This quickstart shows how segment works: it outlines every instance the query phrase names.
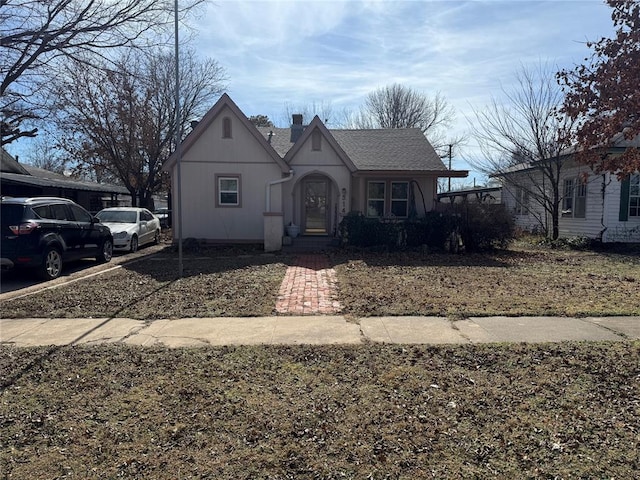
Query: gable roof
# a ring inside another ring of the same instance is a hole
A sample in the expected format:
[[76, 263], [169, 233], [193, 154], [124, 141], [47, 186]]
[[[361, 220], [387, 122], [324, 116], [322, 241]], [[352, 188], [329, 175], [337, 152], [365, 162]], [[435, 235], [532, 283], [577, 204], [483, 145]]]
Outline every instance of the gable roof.
[[[225, 92], [207, 113], [190, 134], [183, 140], [181, 147], [183, 155], [190, 149], [224, 108], [228, 107], [280, 167], [283, 173], [289, 172], [289, 163], [315, 129], [319, 129], [329, 144], [336, 152], [351, 172], [426, 172], [446, 177], [467, 177], [468, 170], [448, 170], [441, 159], [420, 129], [328, 129], [317, 115], [310, 124], [305, 126], [301, 136], [295, 142], [291, 142], [291, 128], [255, 127]], [[177, 156], [175, 152], [163, 165], [163, 171], [168, 171], [177, 163]]]
[[[228, 95], [225, 92], [197, 125], [187, 136], [181, 143], [181, 154], [185, 154], [195, 144], [198, 139], [208, 128], [225, 107], [229, 108], [238, 119], [262, 146], [284, 173], [288, 172], [289, 168], [282, 158], [260, 133]], [[175, 165], [177, 161], [177, 155], [175, 151], [167, 160], [161, 169], [166, 172]]]
[[29, 172], [11, 155], [3, 148], [2, 148], [0, 152], [0, 171], [3, 173], [11, 173], [18, 174], [29, 175]]
[[351, 172], [355, 172], [358, 168], [323, 123], [317, 115], [316, 115], [308, 126], [305, 127], [303, 132], [293, 146], [287, 153], [284, 159], [288, 164], [315, 129], [318, 129], [343, 162], [348, 167]]
[[[303, 134], [295, 144], [290, 141], [291, 135], [291, 128], [258, 127], [259, 131], [265, 138], [269, 138], [269, 133], [273, 132], [270, 143], [280, 156], [288, 160], [294, 155], [315, 128], [319, 128], [330, 143], [339, 154], [344, 154], [348, 163], [352, 165], [356, 171], [417, 171], [450, 172], [445, 166], [441, 159], [420, 129], [327, 129], [317, 115], [310, 124], [306, 126]], [[466, 177], [466, 171], [455, 171]]]

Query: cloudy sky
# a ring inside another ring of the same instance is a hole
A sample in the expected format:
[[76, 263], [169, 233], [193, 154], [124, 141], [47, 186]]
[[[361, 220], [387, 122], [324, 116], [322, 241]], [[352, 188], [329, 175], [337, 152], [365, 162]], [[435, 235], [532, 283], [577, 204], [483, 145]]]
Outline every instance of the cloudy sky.
[[[195, 22], [195, 42], [202, 55], [217, 59], [228, 73], [228, 93], [246, 115], [266, 114], [279, 126], [284, 126], [286, 106], [302, 106], [314, 103], [330, 104], [333, 117], [339, 122], [345, 109], [357, 110], [369, 92], [391, 83], [400, 83], [432, 96], [440, 92], [457, 111], [453, 136], [465, 133], [474, 109], [481, 109], [492, 97], [500, 97], [502, 88], [509, 90], [513, 83], [514, 74], [521, 65], [535, 67], [544, 62], [561, 69], [580, 63], [590, 53], [584, 42], [614, 35], [609, 9], [601, 0], [533, 1], [524, 0], [418, 1], [401, 0], [359, 1], [263, 1], [217, 0]], [[472, 140], [453, 162], [454, 169], [473, 169], [468, 182], [486, 180], [464, 160], [480, 155]]]

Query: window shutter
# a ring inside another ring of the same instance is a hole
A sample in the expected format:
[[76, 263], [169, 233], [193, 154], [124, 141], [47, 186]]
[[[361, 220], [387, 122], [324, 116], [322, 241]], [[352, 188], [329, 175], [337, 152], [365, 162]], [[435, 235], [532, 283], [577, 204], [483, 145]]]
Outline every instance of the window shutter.
[[619, 217], [619, 221], [628, 221], [629, 204], [630, 182], [630, 176], [626, 176], [621, 182], [620, 204]]

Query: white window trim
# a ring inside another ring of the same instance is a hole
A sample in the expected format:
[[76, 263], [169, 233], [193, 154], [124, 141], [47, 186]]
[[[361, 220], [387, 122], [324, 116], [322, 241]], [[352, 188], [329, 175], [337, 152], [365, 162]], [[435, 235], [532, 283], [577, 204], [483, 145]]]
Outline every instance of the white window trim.
[[[380, 218], [380, 215], [369, 215], [369, 202], [372, 201], [378, 202], [382, 201], [383, 205], [383, 209], [382, 216], [384, 216], [386, 211], [385, 207], [386, 205], [387, 182], [383, 180], [367, 180], [366, 201], [366, 216], [370, 218]], [[369, 195], [370, 190], [369, 187], [372, 183], [381, 184], [383, 185], [383, 198], [371, 198]]]
[[[631, 175], [630, 179], [629, 188], [629, 192], [628, 217], [635, 219], [640, 219], [640, 173]], [[635, 187], [638, 189], [636, 194], [631, 194], [631, 189]], [[632, 200], [636, 200], [638, 206], [632, 206]], [[632, 209], [636, 209], [636, 213], [632, 215]]]
[[[371, 218], [382, 218], [390, 216], [397, 218], [405, 219], [409, 217], [409, 209], [410, 193], [409, 189], [410, 185], [410, 180], [367, 180], [365, 204], [366, 213], [366, 217]], [[384, 189], [383, 194], [383, 198], [373, 198], [369, 196], [369, 186], [373, 183], [382, 184]], [[397, 184], [407, 184], [407, 198], [393, 198], [393, 184]], [[402, 216], [398, 215], [393, 215], [392, 210], [393, 201], [402, 201], [406, 202], [406, 214]], [[369, 201], [382, 202], [383, 207], [382, 210], [382, 215], [369, 215]]]
[[528, 208], [529, 200], [529, 192], [524, 188], [520, 187], [516, 187], [515, 196], [515, 211], [516, 215], [523, 216], [529, 214], [529, 206]]
[[[587, 181], [586, 181], [580, 177], [573, 177], [563, 179], [563, 187], [562, 208], [561, 215], [563, 218], [586, 219], [587, 206], [586, 204], [587, 198]], [[576, 204], [578, 198], [582, 198], [584, 202], [584, 213], [580, 216], [576, 216]], [[571, 191], [569, 196], [567, 193], [567, 184], [570, 180], [571, 184]], [[566, 201], [571, 198], [571, 208], [566, 208]], [[577, 194], [582, 191], [582, 195]]]
[[[241, 207], [241, 176], [238, 174], [216, 174], [215, 178], [216, 186], [216, 207], [219, 207], [223, 208], [227, 207], [234, 208]], [[237, 190], [223, 190], [221, 187], [221, 180], [236, 180]], [[222, 193], [235, 193], [237, 196], [237, 201], [234, 203], [222, 202]]]
[[[389, 212], [393, 215], [393, 201], [397, 202], [402, 201], [406, 203], [405, 214], [403, 215], [394, 215], [395, 217], [400, 218], [408, 218], [409, 212], [409, 199], [410, 195], [409, 188], [409, 181], [390, 181], [390, 194], [391, 196], [389, 208]], [[405, 184], [407, 188], [406, 189], [407, 194], [405, 198], [393, 198], [393, 184]]]

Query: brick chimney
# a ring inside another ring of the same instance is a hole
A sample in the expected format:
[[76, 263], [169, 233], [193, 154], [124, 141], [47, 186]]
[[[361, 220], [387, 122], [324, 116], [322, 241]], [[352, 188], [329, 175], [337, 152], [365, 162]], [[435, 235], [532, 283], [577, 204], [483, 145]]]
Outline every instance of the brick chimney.
[[295, 143], [300, 137], [304, 131], [305, 127], [303, 124], [303, 114], [293, 114], [292, 116], [291, 135], [290, 139], [291, 143]]

